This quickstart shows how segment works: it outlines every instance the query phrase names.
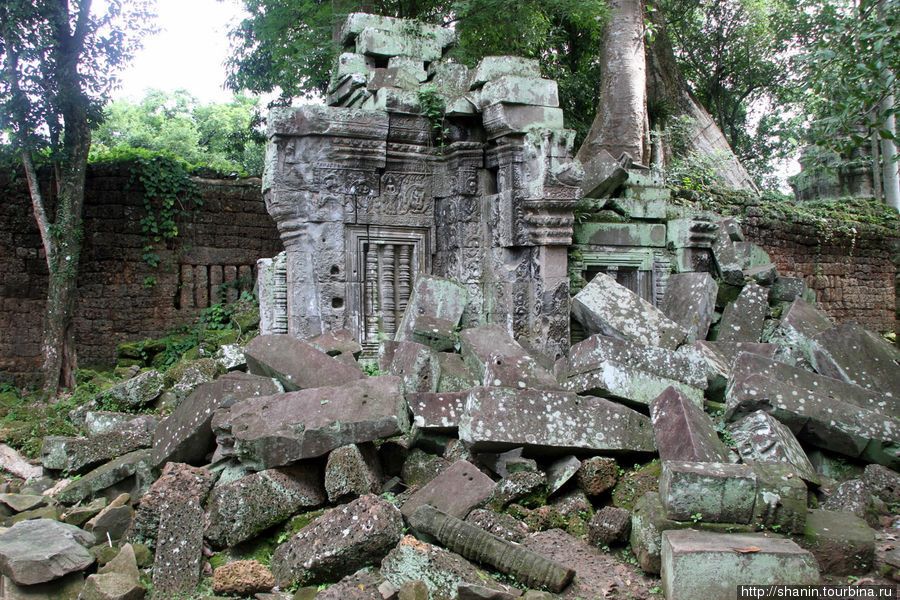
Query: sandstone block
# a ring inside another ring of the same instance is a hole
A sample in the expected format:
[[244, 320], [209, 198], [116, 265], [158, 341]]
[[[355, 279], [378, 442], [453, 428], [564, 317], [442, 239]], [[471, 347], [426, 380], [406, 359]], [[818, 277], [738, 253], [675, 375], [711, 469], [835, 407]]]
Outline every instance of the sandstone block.
[[325, 471], [325, 487], [329, 502], [334, 503], [342, 502], [366, 494], [377, 494], [381, 492], [381, 482], [382, 476], [381, 469], [375, 449], [371, 444], [350, 444], [337, 448], [329, 453]]
[[75, 526], [47, 519], [38, 519], [18, 522], [0, 537], [0, 573], [9, 578], [16, 584], [25, 586], [43, 583], [59, 579], [71, 573], [83, 570], [93, 563], [94, 559], [88, 549], [94, 542], [93, 535]]
[[659, 486], [660, 497], [668, 517], [679, 521], [700, 520], [723, 523], [748, 523], [752, 520], [758, 484], [756, 472], [749, 466], [724, 463], [669, 461], [664, 461]]
[[736, 301], [728, 305], [724, 310], [718, 333], [717, 341], [728, 342], [759, 342], [761, 336], [768, 304], [768, 289], [754, 283], [749, 283], [744, 287]]
[[839, 576], [866, 573], [873, 568], [875, 556], [875, 531], [868, 526], [865, 521], [849, 513], [814, 509], [809, 511], [801, 544], [814, 555], [823, 573]]
[[728, 461], [729, 453], [719, 438], [712, 420], [697, 404], [673, 387], [669, 387], [650, 404], [650, 412], [657, 446], [662, 460], [723, 463]]
[[338, 385], [366, 377], [361, 371], [339, 361], [311, 345], [288, 335], [262, 335], [255, 338], [244, 347], [248, 368], [251, 374], [277, 379], [287, 391]]
[[819, 477], [800, 444], [791, 431], [771, 415], [763, 411], [756, 411], [727, 427], [735, 442], [739, 454], [744, 461], [786, 464], [794, 468], [798, 476], [809, 482], [818, 483]]
[[468, 461], [460, 460], [453, 464], [418, 490], [402, 505], [401, 512], [408, 518], [420, 505], [429, 504], [455, 517], [462, 519], [473, 509], [485, 503], [494, 491], [495, 482]]
[[662, 312], [670, 319], [686, 329], [688, 341], [705, 340], [712, 320], [718, 288], [715, 281], [709, 273], [688, 272], [670, 275], [661, 307]]

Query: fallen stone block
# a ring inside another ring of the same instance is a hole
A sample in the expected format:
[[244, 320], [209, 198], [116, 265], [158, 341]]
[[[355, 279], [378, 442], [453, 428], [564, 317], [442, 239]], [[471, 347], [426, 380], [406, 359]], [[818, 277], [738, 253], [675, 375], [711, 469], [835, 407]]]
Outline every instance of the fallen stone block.
[[712, 420], [697, 404], [674, 387], [670, 387], [650, 403], [650, 414], [660, 458], [665, 461], [673, 460], [680, 461], [724, 463], [729, 461], [729, 453], [719, 438]]
[[112, 560], [99, 568], [96, 574], [89, 575], [79, 596], [79, 600], [143, 600], [146, 590], [140, 582], [140, 573], [137, 566], [134, 550], [131, 544], [125, 544]]
[[648, 418], [635, 411], [604, 399], [561, 392], [496, 388], [474, 388], [467, 399], [466, 410], [459, 427], [459, 436], [474, 451], [495, 451], [523, 445], [537, 452], [606, 451], [654, 452], [655, 448], [651, 424]]
[[453, 30], [436, 25], [416, 22], [412, 28], [409, 20], [360, 12], [349, 13], [340, 30], [340, 38], [342, 46], [347, 46], [367, 28], [373, 28], [388, 32], [393, 32], [418, 37], [427, 37], [437, 41], [442, 48], [449, 46], [455, 42], [456, 34]]
[[803, 359], [808, 360], [812, 353], [813, 338], [833, 326], [833, 323], [829, 317], [798, 296], [783, 313], [780, 320], [771, 337], [771, 341], [777, 342], [788, 349], [794, 360]]
[[190, 502], [199, 505], [204, 501], [215, 480], [215, 474], [204, 468], [194, 467], [186, 464], [170, 462], [165, 465], [159, 477], [152, 484], [149, 489], [140, 499], [131, 530], [126, 537], [132, 540], [140, 540], [148, 542], [156, 539], [161, 514], [169, 510], [169, 503], [177, 501]]
[[446, 393], [422, 393], [406, 394], [406, 401], [413, 415], [412, 423], [415, 430], [419, 431], [442, 432], [452, 432], [457, 428], [464, 409], [468, 391]]
[[141, 496], [153, 480], [151, 472], [151, 452], [148, 448], [132, 452], [119, 457], [89, 472], [79, 479], [73, 481], [57, 493], [56, 500], [64, 504], [76, 504], [83, 501], [92, 499], [106, 490], [114, 489], [116, 493], [109, 493], [112, 496], [124, 491], [128, 492], [135, 496]]
[[792, 302], [803, 295], [807, 289], [805, 283], [802, 278], [787, 277], [778, 275], [775, 279], [770, 290], [770, 300], [774, 302]]
[[382, 477], [381, 468], [373, 444], [351, 444], [337, 448], [329, 453], [325, 470], [325, 488], [329, 502], [334, 503], [345, 502], [362, 495], [381, 493], [381, 483]]
[[284, 390], [271, 378], [238, 372], [233, 372], [222, 376], [214, 381], [200, 385], [162, 422], [156, 432], [153, 442], [153, 463], [157, 468], [167, 462], [180, 462], [198, 464], [204, 461], [215, 446], [215, 439], [210, 424], [215, 410], [226, 407], [246, 398], [271, 395]]
[[572, 299], [572, 314], [590, 334], [600, 333], [604, 335], [626, 339], [639, 344], [674, 349], [686, 338], [687, 330], [668, 318], [659, 310], [605, 274], [599, 273]]
[[477, 526], [487, 531], [495, 536], [508, 541], [518, 543], [527, 537], [529, 533], [529, 528], [525, 523], [507, 513], [496, 512], [488, 509], [474, 509], [465, 517], [465, 521]]
[[436, 392], [440, 376], [440, 364], [434, 351], [425, 345], [414, 342], [383, 341], [379, 351], [379, 365], [381, 369], [400, 378], [405, 393], [419, 393]]
[[117, 544], [132, 527], [134, 515], [134, 509], [127, 504], [130, 500], [130, 494], [122, 494], [105, 507], [99, 513], [84, 524], [84, 529], [94, 534], [95, 539], [98, 544], [110, 543]]
[[752, 523], [762, 529], [769, 529], [783, 533], [802, 533], [805, 527], [808, 499], [808, 490], [802, 479], [796, 475], [795, 471], [791, 465], [784, 464], [752, 462], [751, 466], [757, 475], [757, 486]]
[[863, 474], [862, 479], [866, 487], [871, 491], [872, 495], [878, 498], [887, 504], [896, 504], [900, 503], [900, 474], [881, 465], [874, 464], [870, 464], [865, 467]]
[[532, 506], [536, 504], [544, 504], [546, 500], [546, 478], [544, 473], [521, 471], [508, 474], [497, 482], [490, 497], [487, 502], [488, 507], [494, 510], [503, 510], [515, 502], [528, 506]]
[[591, 545], [599, 547], [613, 545], [627, 540], [631, 524], [631, 512], [626, 509], [610, 506], [605, 506], [595, 513], [588, 526], [588, 540]]
[[28, 586], [57, 580], [71, 573], [83, 570], [94, 562], [94, 558], [87, 549], [95, 543], [93, 535], [75, 526], [48, 519], [37, 519], [18, 522], [0, 537], [0, 572], [18, 585]]
[[0, 592], [4, 600], [76, 600], [84, 586], [84, 575], [80, 571], [49, 582], [26, 586], [19, 586], [6, 576], [0, 575]]
[[321, 481], [321, 471], [312, 465], [296, 465], [263, 471], [245, 476], [226, 484], [215, 487], [210, 495], [206, 518], [208, 523], [204, 535], [216, 547], [231, 547], [251, 538], [258, 533], [287, 519], [296, 513], [322, 505], [327, 499]]
[[460, 349], [464, 362], [474, 374], [481, 375], [486, 385], [493, 385], [492, 381], [484, 378], [488, 371], [499, 373], [505, 365], [517, 365], [526, 371], [517, 377], [514, 371], [504, 371], [505, 376], [500, 378], [502, 384], [504, 379], [512, 379], [512, 387], [519, 387], [519, 381], [523, 382], [525, 386], [540, 389], [559, 389], [559, 384], [553, 375], [537, 363], [520, 344], [514, 341], [504, 329], [498, 325], [490, 324], [464, 330], [460, 332]]
[[41, 450], [41, 461], [46, 469], [66, 471], [73, 475], [83, 473], [114, 458], [142, 448], [149, 448], [152, 443], [152, 432], [146, 429], [107, 433], [93, 438], [77, 437], [49, 436], [44, 438]]
[[499, 538], [476, 526], [453, 517], [429, 505], [424, 505], [417, 508], [409, 519], [411, 526], [418, 531], [434, 537], [451, 550], [480, 563], [490, 565], [505, 574], [510, 575], [528, 587], [546, 588], [558, 593], [574, 579], [575, 571], [552, 560]]
[[576, 475], [578, 486], [587, 496], [597, 496], [614, 487], [618, 480], [619, 467], [615, 459], [607, 457], [592, 457], [583, 461]]
[[417, 491], [402, 505], [401, 512], [408, 519], [419, 506], [429, 504], [455, 517], [462, 519], [473, 509], [484, 504], [494, 491], [495, 482], [467, 460], [459, 460], [432, 479]]
[[251, 374], [277, 379], [288, 391], [340, 385], [366, 377], [362, 372], [330, 356], [311, 345], [286, 334], [260, 335], [243, 347], [248, 367]]
[[448, 320], [438, 318], [425, 315], [420, 315], [416, 320], [410, 339], [411, 341], [425, 345], [436, 352], [452, 351], [457, 343], [456, 324]]
[[256, 560], [239, 560], [217, 567], [213, 572], [213, 593], [229, 596], [248, 596], [261, 592], [268, 592], [274, 587], [275, 583], [274, 577], [268, 567]]
[[285, 465], [299, 460], [321, 456], [342, 445], [365, 442], [393, 436], [409, 430], [409, 420], [406, 403], [401, 391], [399, 378], [392, 376], [369, 377], [340, 386], [311, 389], [243, 400], [229, 407], [216, 411], [211, 424], [222, 456], [238, 456], [244, 465], [259, 470]]
[[362, 347], [360, 343], [353, 338], [353, 334], [348, 330], [342, 329], [343, 330], [329, 331], [306, 341], [309, 344], [330, 356], [335, 357], [344, 354], [351, 355], [354, 359], [359, 358], [362, 352]]
[[819, 583], [819, 572], [814, 556], [788, 539], [754, 534], [723, 534], [686, 530], [672, 530], [662, 533], [662, 556], [661, 577], [667, 600], [696, 600], [700, 598], [737, 599], [737, 585], [803, 585]]
[[423, 580], [428, 588], [431, 600], [455, 600], [459, 585], [467, 583], [476, 584], [496, 589], [500, 591], [507, 591], [502, 585], [495, 581], [485, 572], [477, 568], [460, 556], [437, 546], [418, 540], [411, 536], [404, 536], [400, 541], [384, 558], [381, 565], [381, 574], [397, 588], [401, 588], [407, 581]]
[[700, 390], [707, 388], [709, 366], [706, 361], [696, 355], [677, 352], [668, 349], [643, 345], [616, 338], [596, 334], [572, 346], [568, 356], [567, 373], [569, 377], [579, 374], [590, 372], [602, 366], [603, 362], [610, 361], [629, 366], [660, 377], [677, 381]]
[[479, 62], [473, 71], [471, 77], [471, 85], [473, 89], [485, 83], [499, 78], [506, 75], [517, 75], [532, 78], [541, 78], [540, 66], [538, 60], [515, 56], [485, 56]]
[[758, 485], [756, 472], [750, 466], [723, 463], [672, 461], [664, 461], [659, 486], [659, 493], [668, 518], [680, 521], [699, 520], [722, 523], [751, 523]]
[[437, 391], [440, 393], [457, 392], [467, 392], [468, 390], [481, 384], [483, 371], [477, 375], [468, 368], [459, 354], [441, 352], [437, 354], [440, 367], [440, 378]]
[[861, 479], [851, 479], [841, 483], [835, 491], [820, 505], [821, 509], [837, 512], [849, 513], [867, 522], [872, 527], [878, 526], [878, 516], [871, 491]]
[[102, 392], [98, 397], [133, 408], [141, 407], [155, 400], [163, 390], [165, 386], [165, 379], [162, 373], [152, 369], [143, 372]]
[[376, 496], [367, 495], [324, 513], [284, 543], [277, 547], [271, 561], [271, 569], [279, 586], [286, 587], [296, 583], [305, 584], [336, 580], [365, 566], [378, 563], [400, 540], [403, 525], [401, 513], [393, 504]]
[[505, 387], [523, 389], [551, 389], [558, 390], [563, 389], [555, 379], [547, 376], [551, 374], [545, 369], [531, 356], [508, 357], [498, 353], [492, 353], [487, 361], [483, 378], [485, 385], [496, 387]]
[[499, 102], [505, 102], [517, 104], [552, 107], [559, 107], [557, 82], [552, 80], [532, 77], [525, 77], [518, 75], [502, 75], [485, 83], [477, 94], [477, 106], [482, 109]]
[[766, 313], [768, 306], [768, 289], [755, 283], [749, 283], [743, 289], [737, 299], [726, 307], [723, 313], [716, 340], [723, 342], [759, 342], [761, 337]]
[[[633, 589], [636, 597], [650, 597], [649, 589], [658, 583], [639, 572], [637, 568], [627, 564], [623, 564], [610, 553], [604, 552], [559, 529], [554, 529], [530, 535], [523, 543], [524, 547], [539, 554], [552, 558], [563, 565], [574, 570], [576, 574], [574, 581], [558, 597], [573, 600], [577, 598], [587, 599], [620, 597], [627, 598]], [[533, 596], [537, 600], [549, 600], [555, 597], [549, 594], [545, 596]], [[529, 594], [546, 594], [532, 589]], [[626, 581], [630, 582], [627, 586], [622, 584]]]
[[198, 525], [204, 520], [204, 512], [200, 504], [181, 495], [170, 502], [165, 511], [161, 512], [152, 572], [151, 600], [168, 600], [175, 597], [192, 595], [199, 583], [201, 572], [201, 560], [203, 556], [203, 527]]
[[709, 273], [688, 272], [671, 274], [667, 281], [665, 294], [660, 308], [667, 317], [688, 331], [686, 338], [688, 342], [706, 339], [715, 309], [715, 301], [718, 289], [715, 281]]
[[900, 350], [854, 323], [841, 323], [814, 336], [811, 351], [810, 361], [817, 372], [827, 376], [835, 376], [875, 393], [883, 394], [900, 400]]
[[713, 523], [702, 521], [677, 521], [667, 517], [658, 492], [648, 492], [638, 499], [632, 512], [631, 529], [629, 542], [642, 570], [650, 574], [659, 574], [661, 567], [662, 531], [691, 528], [722, 533], [740, 532], [747, 533], [754, 531], [754, 527], [749, 524]]
[[865, 521], [849, 513], [812, 509], [807, 516], [805, 530], [800, 543], [814, 555], [822, 572], [831, 575], [840, 576], [867, 573], [873, 569], [875, 558], [875, 531], [868, 526]]
[[7, 471], [26, 480], [33, 478], [40, 478], [42, 475], [42, 467], [30, 464], [19, 452], [5, 444], [0, 444], [0, 466]]
[[732, 379], [726, 391], [726, 415], [733, 420], [760, 409], [768, 412], [788, 427], [801, 441], [852, 457], [858, 457], [893, 468], [900, 466], [900, 422], [885, 416], [896, 414], [893, 399], [873, 394], [855, 385], [824, 377], [781, 363], [743, 352], [736, 361]]
[[756, 411], [734, 423], [728, 424], [727, 429], [735, 443], [738, 453], [745, 462], [786, 464], [793, 468], [798, 476], [807, 481], [818, 484], [820, 479], [802, 447], [790, 430], [766, 411]]
[[414, 338], [416, 328], [427, 329], [428, 319], [423, 318], [436, 319], [450, 324], [451, 329], [455, 328], [459, 323], [467, 302], [467, 289], [458, 283], [449, 280], [431, 276], [422, 276], [417, 279], [405, 311], [397, 328], [395, 340], [400, 341], [421, 341]]
[[159, 423], [159, 418], [154, 415], [115, 412], [111, 411], [89, 411], [85, 413], [84, 428], [87, 437], [92, 438], [114, 432], [134, 430], [149, 431], [152, 436]]
[[48, 505], [48, 499], [42, 495], [30, 494], [2, 493], [0, 496], [0, 502], [4, 507], [8, 507], [9, 510], [3, 510], [4, 516], [10, 516], [11, 513], [19, 513]]
[[642, 369], [611, 360], [598, 363], [592, 370], [569, 377], [566, 381], [564, 387], [567, 391], [608, 397], [632, 404], [647, 406], [667, 389], [676, 388], [684, 395], [699, 406], [703, 406], [703, 390], [672, 379], [658, 376]]
[[[317, 586], [311, 586], [298, 590], [292, 600], [397, 600], [397, 589], [383, 578], [377, 569], [368, 567], [344, 578], [320, 591]], [[303, 596], [303, 592], [309, 593]]]

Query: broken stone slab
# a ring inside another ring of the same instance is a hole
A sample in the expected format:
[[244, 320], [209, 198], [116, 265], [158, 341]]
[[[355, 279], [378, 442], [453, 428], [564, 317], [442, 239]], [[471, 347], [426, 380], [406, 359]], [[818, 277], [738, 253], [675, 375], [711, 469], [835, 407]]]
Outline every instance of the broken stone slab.
[[476, 388], [471, 391], [466, 403], [466, 411], [460, 422], [459, 436], [474, 451], [496, 451], [518, 446], [524, 446], [542, 454], [578, 451], [618, 451], [651, 452], [655, 450], [651, 423], [647, 417], [631, 409], [601, 398], [562, 392], [500, 388]]
[[660, 309], [668, 318], [677, 323], [687, 331], [686, 341], [705, 340], [715, 311], [715, 303], [718, 287], [713, 277], [708, 273], [688, 272], [671, 274], [666, 282], [666, 289]]
[[575, 576], [575, 571], [547, 558], [506, 541], [493, 535], [481, 528], [453, 517], [429, 505], [422, 505], [417, 508], [409, 518], [410, 524], [414, 529], [434, 537], [452, 551], [458, 552], [465, 557], [494, 567], [502, 573], [510, 575], [528, 587], [545, 588], [558, 592], [565, 588]]
[[214, 381], [200, 385], [162, 422], [156, 432], [153, 443], [153, 461], [157, 468], [167, 462], [202, 463], [214, 447], [215, 439], [210, 425], [214, 411], [231, 405], [246, 398], [271, 395], [283, 391], [280, 385], [273, 379], [240, 372], [233, 372], [222, 376]]
[[744, 352], [736, 360], [733, 377], [726, 392], [726, 416], [733, 420], [757, 410], [765, 410], [791, 429], [798, 439], [809, 444], [852, 457], [859, 457], [893, 468], [900, 466], [900, 425], [897, 420], [886, 416], [897, 414], [891, 398], [875, 395], [855, 385], [825, 377]]
[[229, 407], [216, 411], [211, 424], [222, 456], [237, 456], [245, 466], [259, 470], [285, 465], [295, 461], [324, 455], [339, 446], [390, 437], [409, 430], [408, 410], [401, 391], [399, 378], [392, 376], [369, 377], [340, 386], [311, 389], [243, 400]]
[[279, 586], [286, 587], [297, 583], [304, 584], [336, 580], [365, 566], [378, 563], [400, 540], [403, 523], [400, 511], [388, 501], [373, 495], [365, 495], [351, 502], [327, 511], [285, 542], [277, 547], [271, 560], [271, 569]]
[[477, 94], [477, 105], [482, 109], [490, 105], [500, 102], [507, 102], [517, 104], [551, 107], [559, 107], [558, 88], [556, 81], [552, 80], [516, 75], [502, 75], [485, 83]]
[[435, 37], [423, 37], [418, 35], [366, 26], [356, 37], [355, 53], [378, 58], [389, 58], [399, 56], [408, 57], [427, 62], [435, 61], [441, 58], [443, 48], [440, 40]]
[[785, 464], [793, 468], [799, 477], [812, 483], [818, 484], [820, 479], [802, 447], [790, 430], [766, 411], [756, 411], [737, 421], [728, 425], [727, 429], [734, 441], [739, 454], [744, 461]]
[[878, 526], [878, 517], [871, 490], [866, 486], [865, 482], [859, 479], [851, 479], [841, 483], [826, 501], [820, 504], [821, 508], [825, 510], [848, 513], [866, 521], [872, 527]]
[[40, 478], [43, 472], [41, 466], [33, 465], [26, 460], [19, 452], [5, 444], [0, 444], [0, 467], [13, 474], [26, 480]]
[[626, 509], [610, 506], [603, 506], [592, 518], [588, 526], [588, 540], [591, 545], [599, 547], [613, 545], [627, 540], [631, 524], [631, 512]]
[[349, 330], [343, 329], [342, 330], [330, 331], [310, 339], [306, 342], [330, 356], [336, 357], [342, 354], [350, 354], [354, 359], [359, 358], [362, 352], [362, 346], [353, 338], [353, 334]]
[[779, 274], [775, 279], [770, 290], [770, 300], [773, 302], [792, 302], [803, 295], [807, 289], [804, 280], [799, 278], [780, 276]]
[[213, 593], [229, 596], [247, 596], [258, 593], [271, 591], [275, 584], [274, 577], [268, 567], [256, 560], [239, 560], [217, 567], [213, 572]]
[[667, 516], [671, 519], [679, 521], [699, 520], [722, 523], [751, 523], [758, 485], [756, 472], [751, 466], [725, 463], [674, 461], [663, 461], [659, 485], [659, 494]]
[[814, 555], [822, 572], [830, 575], [841, 576], [867, 573], [873, 568], [875, 556], [875, 531], [868, 526], [865, 521], [849, 513], [811, 509], [806, 519], [806, 528], [799, 543]]
[[479, 454], [477, 458], [479, 463], [489, 469], [498, 476], [502, 478], [506, 477], [513, 473], [525, 471], [535, 473], [539, 471], [536, 461], [522, 456], [523, 448], [516, 448], [514, 449], [500, 453], [485, 453]]
[[472, 510], [484, 504], [494, 491], [495, 482], [467, 460], [459, 460], [432, 479], [407, 499], [400, 511], [408, 519], [419, 506], [429, 504], [461, 520]]
[[120, 495], [84, 524], [84, 529], [93, 533], [98, 544], [111, 543], [118, 543], [132, 526], [134, 514], [134, 509], [127, 504], [131, 498], [128, 492]]
[[169, 503], [181, 500], [199, 505], [204, 501], [215, 480], [215, 475], [207, 469], [181, 463], [169, 462], [164, 466], [160, 475], [152, 484], [147, 492], [140, 498], [131, 531], [125, 536], [133, 541], [140, 540], [147, 542], [156, 540], [161, 515], [169, 510]]
[[190, 596], [195, 590], [200, 580], [203, 551], [203, 527], [199, 526], [205, 517], [202, 506], [197, 502], [184, 496], [177, 496], [160, 515], [152, 573], [152, 585], [151, 600], [166, 600], [182, 596]]
[[564, 486], [577, 472], [581, 466], [581, 461], [573, 455], [569, 455], [558, 459], [551, 463], [546, 470], [548, 495], [552, 495]]
[[599, 273], [572, 299], [572, 314], [584, 327], [589, 334], [599, 333], [604, 335], [626, 339], [639, 344], [674, 349], [686, 338], [687, 331], [645, 300], [604, 273]]
[[632, 513], [631, 530], [629, 541], [643, 571], [650, 574], [659, 574], [661, 567], [661, 537], [664, 530], [695, 528], [722, 533], [738, 532], [747, 533], [753, 531], [754, 527], [748, 524], [716, 523], [685, 521], [676, 521], [667, 517], [658, 492], [647, 492], [636, 501]]
[[468, 583], [460, 583], [457, 588], [457, 600], [514, 600], [520, 597], [521, 592], [515, 589], [513, 593], [497, 590], [480, 585]]
[[727, 342], [759, 342], [761, 337], [766, 313], [768, 306], [768, 289], [755, 283], [750, 283], [745, 286], [736, 300], [725, 308], [720, 324], [716, 341]]
[[829, 317], [798, 296], [784, 312], [772, 336], [772, 340], [791, 348], [799, 356], [810, 356], [814, 337], [832, 327], [833, 323]]
[[569, 353], [567, 368], [568, 376], [589, 372], [597, 368], [605, 361], [612, 361], [640, 369], [657, 376], [678, 381], [703, 391], [707, 386], [709, 367], [706, 361], [694, 355], [657, 347], [644, 345], [600, 334], [595, 334], [573, 345]]
[[386, 340], [381, 343], [379, 351], [379, 366], [385, 371], [400, 378], [405, 393], [424, 393], [436, 391], [440, 377], [440, 364], [434, 351], [426, 345], [409, 341], [401, 342]]
[[467, 302], [467, 291], [465, 287], [453, 281], [432, 276], [420, 276], [416, 281], [405, 311], [397, 328], [395, 340], [400, 341], [419, 341], [412, 338], [421, 317], [430, 317], [451, 323], [454, 328], [458, 325]]
[[75, 600], [79, 598], [79, 594], [84, 585], [84, 575], [80, 571], [49, 582], [27, 586], [19, 586], [6, 576], [0, 575], [0, 593], [4, 600]]
[[887, 504], [896, 504], [900, 503], [900, 474], [881, 465], [874, 464], [870, 464], [865, 467], [862, 478], [866, 486], [871, 492], [875, 496]]
[[514, 75], [535, 78], [541, 78], [539, 61], [532, 59], [516, 56], [484, 56], [472, 72], [471, 79], [471, 85], [473, 89], [486, 83], [507, 75]]
[[538, 106], [500, 102], [484, 107], [482, 117], [488, 139], [493, 139], [505, 135], [525, 133], [534, 129], [545, 130], [543, 129], [561, 130], [564, 126], [562, 109], [543, 106]]
[[[151, 451], [147, 449], [141, 449], [121, 456], [87, 473], [81, 478], [73, 481], [57, 493], [56, 500], [64, 504], [76, 504], [83, 501], [92, 499], [106, 490], [115, 489], [114, 496], [125, 490], [135, 496], [140, 496], [153, 480], [151, 469]], [[124, 489], [116, 489], [123, 485]]]
[[320, 469], [312, 465], [303, 464], [256, 472], [212, 489], [208, 504], [205, 537], [217, 547], [232, 547], [304, 510], [314, 508], [324, 503], [327, 498], [322, 486]]
[[455, 431], [458, 426], [464, 410], [469, 391], [446, 393], [424, 393], [406, 394], [406, 401], [413, 415], [413, 430], [444, 433]]
[[339, 385], [366, 377], [362, 372], [330, 356], [311, 345], [286, 334], [262, 335], [250, 341], [244, 348], [250, 374], [277, 379], [287, 391]]
[[737, 585], [809, 585], [819, 583], [819, 571], [814, 556], [789, 539], [759, 534], [724, 534], [685, 530], [672, 530], [662, 533], [662, 554], [661, 577], [667, 600], [695, 600], [699, 598], [737, 599]]
[[567, 378], [564, 388], [570, 392], [583, 393], [612, 398], [632, 404], [647, 406], [668, 388], [673, 387], [699, 406], [703, 405], [703, 390], [676, 380], [658, 376], [642, 369], [612, 360], [598, 362], [595, 369]]
[[827, 376], [835, 376], [871, 391], [900, 399], [900, 350], [854, 323], [841, 323], [818, 334], [813, 337], [814, 345], [811, 349], [810, 362], [817, 372]]
[[744, 271], [753, 268], [773, 263], [768, 254], [759, 246], [750, 242], [726, 239], [728, 234], [724, 227], [719, 233], [713, 246], [713, 255], [724, 280], [728, 283], [734, 285], [742, 285], [744, 281]]
[[[472, 372], [484, 377], [489, 373], [493, 376], [492, 380], [484, 379], [485, 385], [493, 385], [493, 379], [498, 379], [501, 383], [511, 383], [511, 387], [521, 387], [518, 382], [522, 381], [524, 386], [540, 389], [559, 389], [559, 384], [553, 375], [534, 360], [523, 347], [512, 339], [505, 329], [494, 324], [465, 329], [460, 332], [460, 349], [464, 362]], [[516, 369], [521, 369], [522, 373], [516, 376]]]
[[495, 581], [485, 572], [477, 568], [457, 554], [410, 536], [404, 536], [394, 548], [385, 557], [381, 565], [381, 574], [397, 588], [401, 588], [406, 582], [420, 580], [426, 583], [431, 600], [456, 600], [459, 585], [469, 583], [488, 587], [502, 591], [506, 591], [505, 587]]
[[41, 450], [41, 460], [46, 469], [65, 471], [73, 475], [81, 473], [123, 454], [151, 446], [153, 432], [145, 428], [144, 430], [137, 429], [108, 433], [92, 438], [78, 437], [48, 436], [44, 438]]
[[673, 387], [669, 387], [650, 403], [650, 414], [657, 446], [661, 460], [721, 463], [729, 462], [729, 452], [719, 438], [712, 420], [698, 404]]
[[325, 470], [325, 488], [329, 502], [335, 503], [345, 502], [362, 495], [381, 493], [382, 474], [376, 451], [373, 444], [351, 444], [337, 448], [329, 453]]
[[531, 471], [521, 471], [508, 474], [497, 482], [487, 503], [488, 508], [500, 511], [515, 503], [525, 504], [531, 506], [535, 504], [542, 504], [546, 502], [546, 476], [542, 473]]
[[75, 526], [48, 519], [25, 520], [15, 524], [0, 537], [0, 572], [18, 585], [29, 586], [56, 580], [74, 572], [80, 571], [93, 564], [94, 558], [87, 549], [95, 543], [93, 535]]
[[808, 490], [802, 479], [796, 476], [795, 471], [791, 465], [783, 464], [750, 462], [757, 476], [757, 492], [752, 521], [756, 526], [784, 533], [800, 533], [804, 531], [807, 514]]

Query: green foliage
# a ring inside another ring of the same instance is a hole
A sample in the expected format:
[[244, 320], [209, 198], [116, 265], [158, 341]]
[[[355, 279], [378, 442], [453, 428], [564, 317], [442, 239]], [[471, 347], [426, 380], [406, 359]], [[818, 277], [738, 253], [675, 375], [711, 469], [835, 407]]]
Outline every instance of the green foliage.
[[432, 136], [437, 144], [439, 153], [442, 154], [446, 145], [446, 138], [450, 131], [446, 126], [446, 108], [444, 100], [432, 86], [418, 90], [418, 100], [424, 116], [428, 119], [431, 129]]
[[262, 173], [264, 158], [264, 135], [257, 129], [259, 106], [258, 100], [244, 95], [237, 95], [228, 103], [202, 105], [184, 89], [169, 93], [158, 90], [148, 90], [145, 96], [137, 103], [121, 100], [108, 104], [104, 110], [104, 119], [93, 136], [92, 145], [92, 161], [106, 156], [137, 151], [144, 151], [176, 157], [188, 165], [191, 171], [204, 169], [231, 176]]

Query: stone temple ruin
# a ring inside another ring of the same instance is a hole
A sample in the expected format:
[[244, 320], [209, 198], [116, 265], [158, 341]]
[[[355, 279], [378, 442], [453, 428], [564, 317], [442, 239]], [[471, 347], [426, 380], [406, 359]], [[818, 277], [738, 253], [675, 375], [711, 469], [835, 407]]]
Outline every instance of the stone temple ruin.
[[[488, 58], [472, 71], [439, 60], [451, 37], [443, 31], [359, 13], [348, 20], [342, 38], [357, 51], [342, 54], [327, 106], [286, 110], [273, 117], [265, 196], [287, 251], [260, 268], [260, 332], [244, 344], [206, 345], [203, 357], [165, 372], [142, 370], [69, 414], [87, 435], [44, 438], [40, 468], [27, 464], [22, 479], [48, 474], [61, 480], [42, 496], [35, 486], [0, 496], [0, 509], [11, 529], [0, 537], [0, 596], [69, 589], [81, 599], [145, 597], [135, 549], [152, 565], [152, 600], [191, 596], [207, 567], [215, 594], [274, 600], [469, 600], [637, 598], [679, 600], [736, 598], [738, 584], [808, 585], [854, 574], [883, 585], [900, 579], [900, 549], [889, 543], [900, 536], [900, 352], [853, 323], [835, 324], [812, 305], [802, 280], [782, 277], [762, 250], [744, 241], [738, 223], [718, 216], [679, 214], [655, 172], [606, 155], [595, 156], [583, 171], [573, 160], [552, 83], [538, 78], [537, 65], [521, 59]], [[423, 82], [445, 97], [449, 132], [435, 140], [433, 124], [420, 114]], [[164, 404], [170, 415], [99, 411], [110, 398], [133, 410]], [[94, 574], [95, 558], [114, 544], [123, 549]], [[582, 193], [581, 209], [593, 217], [576, 224], [572, 213]], [[245, 558], [263, 549], [269, 564]], [[497, 581], [484, 568], [512, 577]]]

